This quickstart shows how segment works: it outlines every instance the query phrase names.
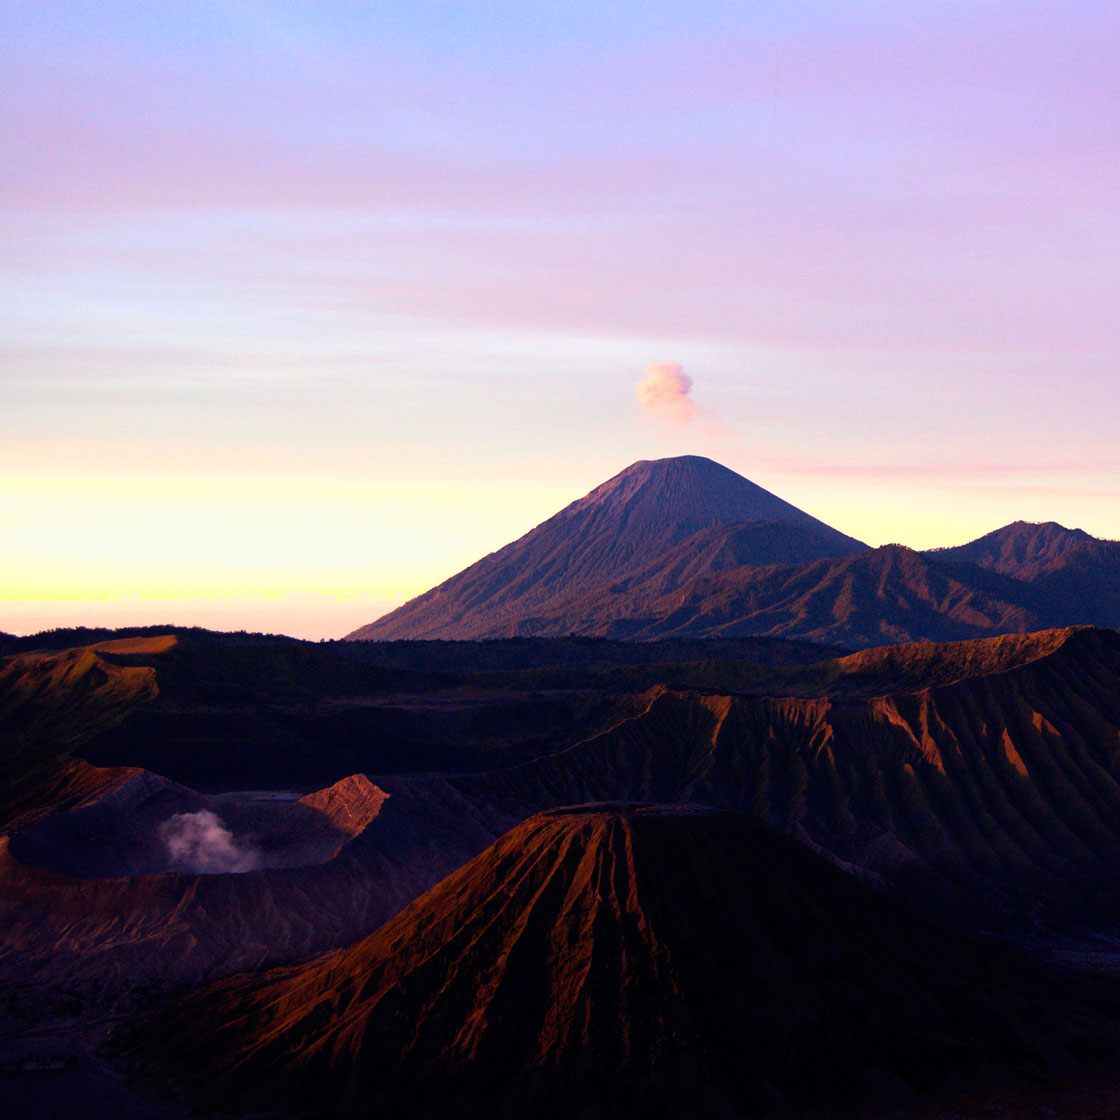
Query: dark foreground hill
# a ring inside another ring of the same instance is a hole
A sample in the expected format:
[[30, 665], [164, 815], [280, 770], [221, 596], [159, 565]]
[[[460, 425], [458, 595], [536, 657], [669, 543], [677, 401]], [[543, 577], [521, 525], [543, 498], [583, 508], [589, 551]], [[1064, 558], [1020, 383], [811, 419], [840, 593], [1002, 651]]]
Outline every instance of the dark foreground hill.
[[953, 936], [911, 915], [786, 837], [737, 815], [677, 807], [587, 806], [544, 813], [524, 823], [355, 947], [294, 969], [224, 980], [181, 1000], [124, 1040], [124, 1051], [160, 1084], [174, 1084], [203, 1107], [392, 1117], [739, 1116], [831, 1113], [865, 1103], [906, 1102], [948, 1085], [966, 1099], [1009, 1075], [1067, 1074], [1076, 1059], [1103, 1055], [1115, 1046], [1115, 1029], [1080, 984], [1050, 976], [1003, 949]]

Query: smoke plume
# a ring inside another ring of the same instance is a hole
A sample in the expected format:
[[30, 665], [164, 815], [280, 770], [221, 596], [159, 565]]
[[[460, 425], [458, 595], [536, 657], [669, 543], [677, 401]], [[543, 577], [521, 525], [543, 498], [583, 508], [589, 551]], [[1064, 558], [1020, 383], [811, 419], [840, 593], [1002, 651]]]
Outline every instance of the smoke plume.
[[661, 362], [647, 365], [644, 370], [644, 377], [636, 386], [639, 407], [648, 414], [664, 422], [676, 425], [683, 425], [692, 421], [700, 411], [689, 396], [692, 386], [692, 379], [684, 373], [678, 362]]
[[159, 827], [159, 835], [173, 864], [180, 870], [201, 874], [248, 872], [259, 866], [260, 854], [256, 848], [239, 846], [221, 818], [208, 809], [192, 813], [174, 814]]

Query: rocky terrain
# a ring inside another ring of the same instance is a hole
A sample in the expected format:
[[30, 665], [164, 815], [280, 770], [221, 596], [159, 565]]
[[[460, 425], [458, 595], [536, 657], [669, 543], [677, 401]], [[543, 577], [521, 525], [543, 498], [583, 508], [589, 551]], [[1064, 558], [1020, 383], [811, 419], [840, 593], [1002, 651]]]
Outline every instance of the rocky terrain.
[[[0, 720], [6, 771], [0, 851], [0, 1075], [17, 1115], [152, 1118], [178, 1117], [182, 1106], [157, 1085], [168, 1076], [206, 1111], [297, 1101], [296, 1083], [316, 1087], [311, 1113], [373, 1103], [388, 1114], [508, 1115], [555, 1097], [558, 1115], [661, 1101], [667, 1115], [788, 1114], [1109, 1116], [1112, 1002], [1109, 978], [1120, 951], [1120, 635], [1084, 626], [974, 640], [886, 645], [853, 653], [766, 638], [620, 643], [584, 638], [482, 642], [302, 643], [280, 638], [187, 631], [123, 635], [53, 635], [0, 661]], [[753, 1056], [732, 1061], [714, 1035], [716, 1020], [731, 1021]], [[849, 986], [820, 987], [821, 945], [840, 954]], [[719, 961], [718, 998], [703, 986], [702, 960]], [[911, 997], [875, 987], [870, 958]], [[603, 802], [662, 806], [652, 809], [555, 810]], [[756, 908], [726, 882], [755, 883]], [[762, 1042], [764, 1019], [790, 1064]], [[759, 947], [735, 965], [728, 945]], [[200, 1071], [196, 1080], [172, 1052], [179, 1048]], [[938, 980], [914, 979], [918, 957]], [[524, 998], [539, 980], [548, 996]], [[618, 1069], [617, 1082], [588, 1071]]]

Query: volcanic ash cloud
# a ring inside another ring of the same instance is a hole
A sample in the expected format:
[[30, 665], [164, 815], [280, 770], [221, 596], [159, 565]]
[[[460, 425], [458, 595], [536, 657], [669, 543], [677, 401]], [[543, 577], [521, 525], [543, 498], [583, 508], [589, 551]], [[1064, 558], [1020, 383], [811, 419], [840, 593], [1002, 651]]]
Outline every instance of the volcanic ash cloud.
[[644, 377], [637, 384], [636, 389], [639, 407], [648, 414], [664, 422], [682, 426], [690, 422], [699, 414], [699, 409], [689, 396], [693, 383], [691, 378], [685, 374], [679, 363], [669, 361], [647, 365], [644, 370]]
[[240, 873], [253, 870], [259, 866], [260, 854], [256, 848], [240, 846], [221, 818], [208, 809], [196, 812], [175, 814], [159, 827], [159, 837], [166, 848], [171, 861], [177, 869], [199, 874]]

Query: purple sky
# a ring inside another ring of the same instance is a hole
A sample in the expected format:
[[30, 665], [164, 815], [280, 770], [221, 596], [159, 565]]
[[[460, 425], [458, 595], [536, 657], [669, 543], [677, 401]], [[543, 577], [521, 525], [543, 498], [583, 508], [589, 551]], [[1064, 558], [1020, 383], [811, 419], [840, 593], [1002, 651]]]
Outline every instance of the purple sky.
[[[1120, 21], [1110, 3], [549, 4], [349, 3], [33, 4], [7, 0], [0, 28], [0, 544], [8, 561], [0, 628], [21, 632], [64, 622], [177, 620], [335, 636], [509, 540], [635, 459], [685, 452], [706, 453], [868, 543], [955, 544], [1017, 518], [1054, 520], [1120, 538], [1120, 338]], [[651, 363], [678, 363], [692, 383], [690, 423], [668, 423], [636, 408], [635, 386]]]

